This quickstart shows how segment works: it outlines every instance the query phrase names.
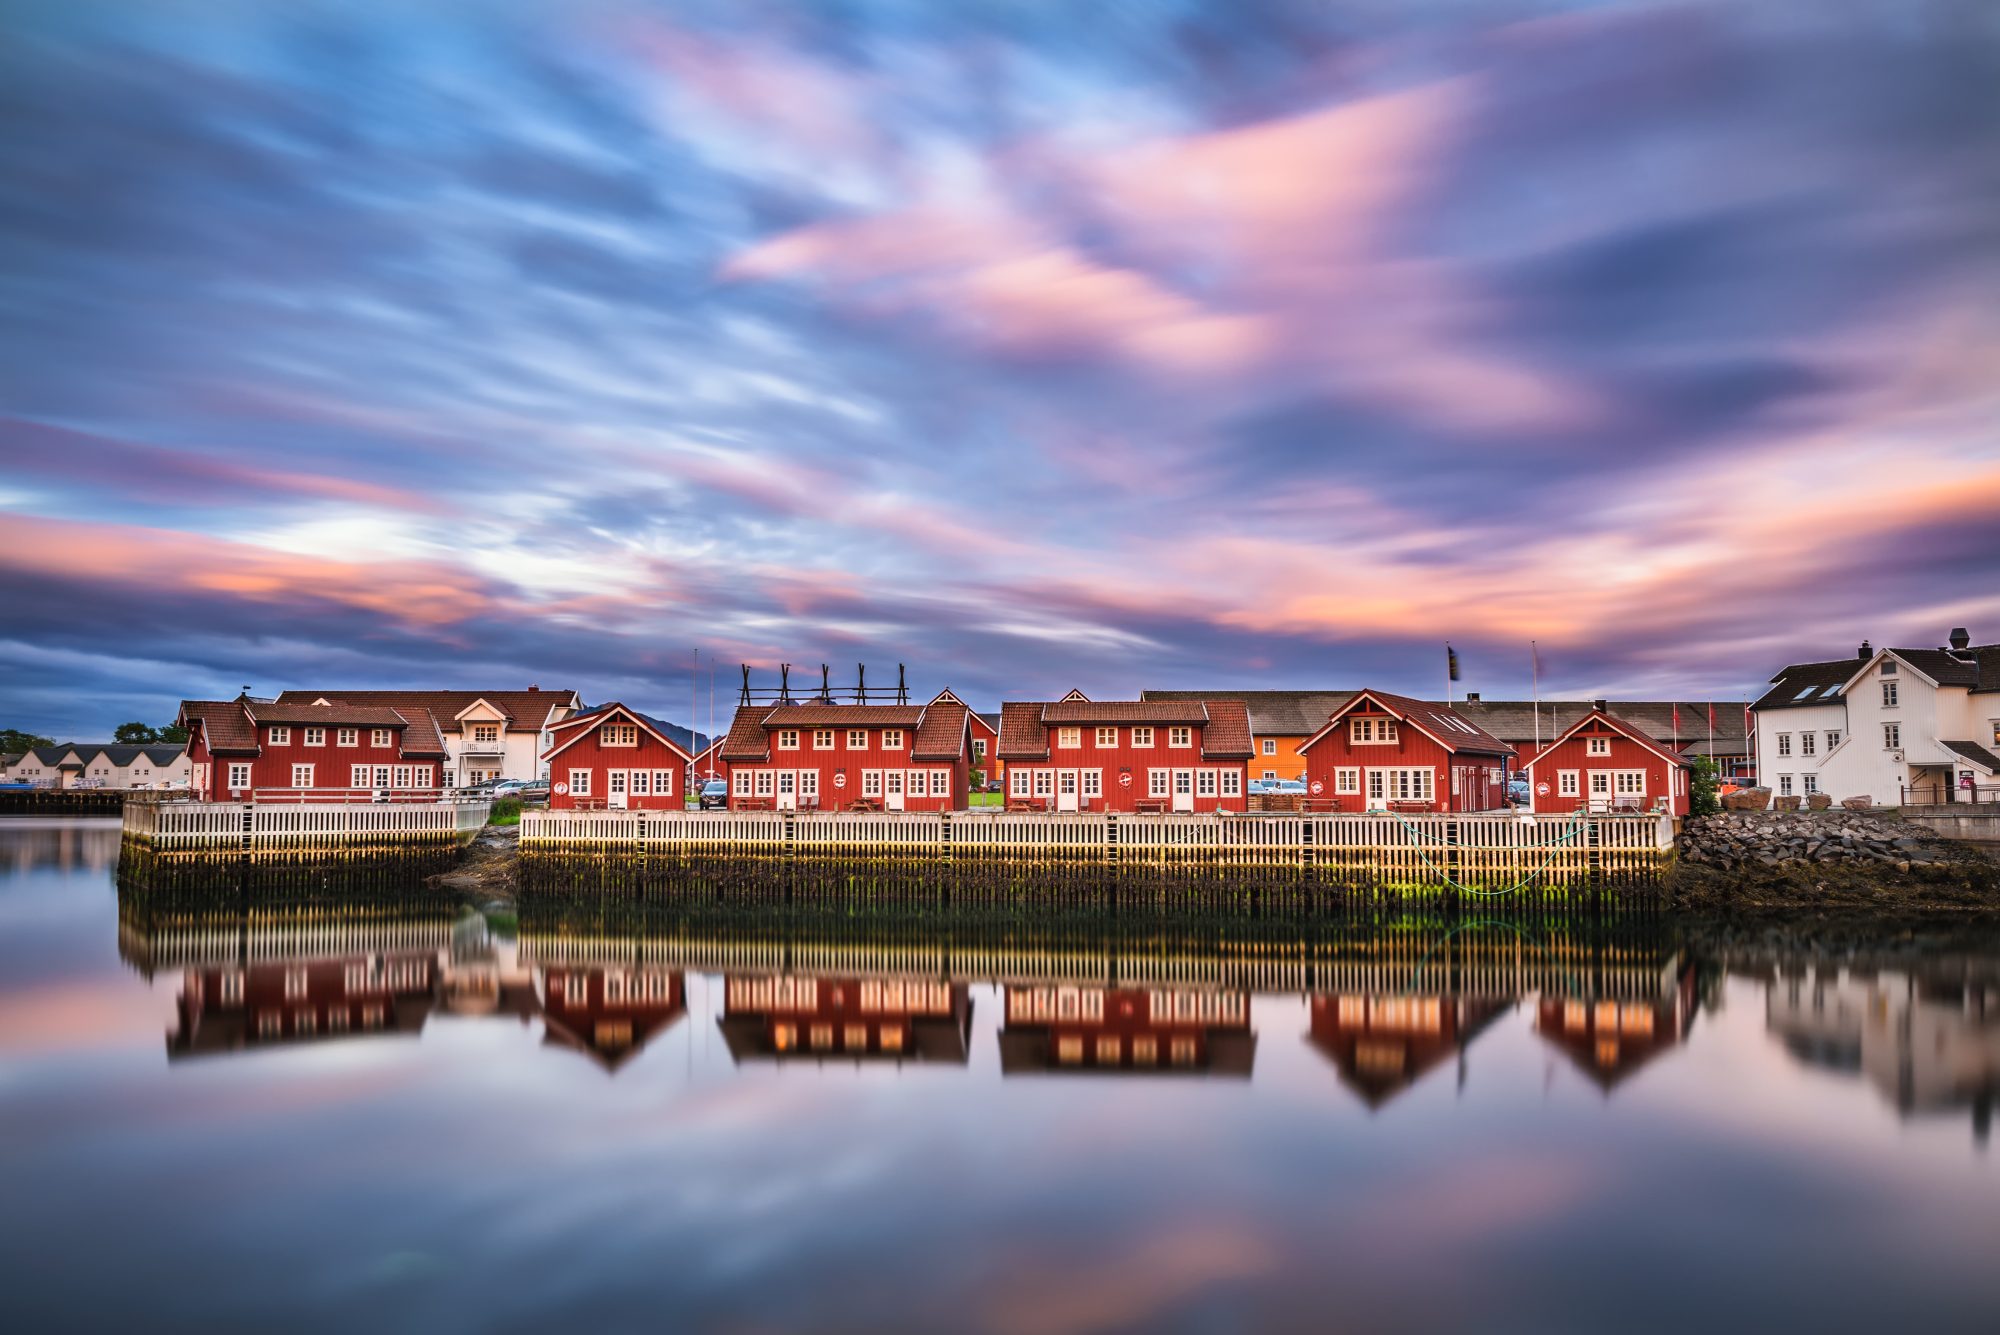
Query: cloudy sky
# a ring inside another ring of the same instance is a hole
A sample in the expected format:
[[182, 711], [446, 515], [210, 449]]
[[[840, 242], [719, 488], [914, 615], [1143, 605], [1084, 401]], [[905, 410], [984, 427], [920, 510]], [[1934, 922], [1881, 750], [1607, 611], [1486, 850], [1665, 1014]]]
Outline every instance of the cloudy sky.
[[1742, 694], [1788, 659], [1843, 654], [1861, 637], [1932, 646], [1956, 623], [2000, 639], [2000, 8], [1980, 2], [1532, 4], [1487, 0], [987, 0], [708, 4], [6, 0], [0, 110], [0, 723], [67, 736], [170, 715], [178, 698], [300, 686], [542, 683], [684, 715], [690, 661], [907, 664], [921, 689], [949, 684], [977, 704], [1079, 687], [1105, 698], [1152, 686], [1376, 686], [1438, 694], [1448, 638], [1471, 690], [1524, 695], [1534, 638], [1550, 694]]

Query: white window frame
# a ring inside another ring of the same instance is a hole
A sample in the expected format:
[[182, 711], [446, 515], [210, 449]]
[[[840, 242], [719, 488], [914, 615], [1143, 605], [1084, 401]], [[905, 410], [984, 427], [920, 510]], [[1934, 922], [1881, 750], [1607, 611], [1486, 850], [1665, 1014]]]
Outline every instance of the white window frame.
[[866, 798], [881, 798], [883, 789], [882, 771], [877, 769], [870, 769], [861, 771], [861, 783], [860, 794]]
[[290, 745], [290, 727], [285, 725], [271, 725], [268, 729], [267, 739], [269, 744], [275, 746], [285, 746]]
[[1276, 739], [1261, 739], [1261, 754], [1267, 756], [1273, 756], [1277, 755]]
[[1191, 749], [1193, 745], [1193, 727], [1185, 725], [1175, 725], [1168, 728], [1168, 746], [1173, 749]]
[[1082, 729], [1078, 727], [1065, 726], [1057, 729], [1056, 745], [1058, 749], [1080, 749], [1082, 745]]
[[1397, 745], [1399, 740], [1396, 720], [1385, 717], [1369, 715], [1350, 719], [1350, 745]]
[[1220, 778], [1220, 795], [1224, 798], [1240, 798], [1242, 794], [1242, 772], [1234, 768], [1219, 770]]
[[[1371, 768], [1368, 774], [1381, 777], [1384, 797], [1377, 799], [1392, 802], [1432, 802], [1436, 801], [1434, 768], [1426, 766], [1394, 766]], [[1371, 792], [1375, 786], [1371, 778]]]
[[1095, 745], [1101, 748], [1115, 748], [1118, 743], [1118, 728], [1114, 726], [1098, 726], [1095, 730]]
[[1031, 797], [1031, 773], [1028, 769], [1015, 765], [1007, 770], [1011, 796], [1021, 798]]
[[1340, 767], [1335, 769], [1334, 784], [1334, 791], [1337, 796], [1359, 795], [1361, 786], [1359, 767]]
[[950, 798], [951, 793], [951, 771], [947, 769], [935, 769], [931, 771], [930, 786], [930, 797]]
[[407, 789], [413, 786], [412, 782], [414, 771], [412, 766], [405, 764], [396, 766], [393, 773], [393, 787], [399, 789]]
[[1779, 785], [1778, 792], [1780, 796], [1794, 796], [1794, 776], [1790, 774], [1779, 774], [1778, 779]]
[[1789, 757], [1792, 753], [1792, 738], [1790, 733], [1782, 732], [1776, 734], [1776, 754], [1781, 757]]
[[357, 789], [365, 789], [369, 787], [372, 776], [372, 766], [360, 764], [350, 766], [350, 787]]
[[629, 771], [622, 768], [611, 768], [606, 771], [606, 798], [625, 796], [629, 794]]
[[1900, 732], [1900, 724], [1896, 722], [1885, 722], [1883, 725], [1884, 749], [1901, 749]]
[[767, 767], [754, 770], [755, 779], [753, 796], [767, 798], [774, 796], [774, 771]]
[[592, 771], [587, 768], [571, 768], [570, 773], [570, 792], [572, 796], [592, 797], [591, 782]]
[[387, 747], [394, 745], [393, 730], [388, 728], [373, 728], [371, 732], [371, 745], [378, 748]]
[[1581, 771], [1574, 769], [1566, 769], [1557, 771], [1557, 795], [1564, 797], [1581, 797]]
[[1152, 798], [1161, 798], [1170, 796], [1172, 770], [1165, 768], [1148, 768], [1148, 796]]
[[883, 730], [881, 746], [885, 750], [901, 750], [904, 746], [904, 730], [897, 728], [887, 728]]
[[639, 744], [639, 731], [636, 724], [625, 722], [615, 722], [602, 725], [599, 732], [599, 745], [609, 748], [636, 748]]
[[800, 731], [796, 729], [778, 729], [777, 734], [777, 749], [785, 751], [795, 751], [800, 749]]
[[309, 726], [302, 730], [302, 744], [309, 747], [320, 747], [326, 744], [326, 729], [322, 726]]
[[1839, 746], [1842, 735], [1841, 731], [1837, 729], [1828, 729], [1825, 734], [1825, 748], [1829, 753]]
[[1218, 769], [1212, 767], [1204, 767], [1196, 771], [1196, 782], [1195, 793], [1196, 797], [1214, 798], [1219, 795]]
[[1155, 729], [1150, 726], [1134, 726], [1131, 730], [1131, 738], [1130, 745], [1135, 748], [1149, 748], [1155, 745]]
[[343, 747], [359, 747], [359, 729], [355, 727], [341, 727], [336, 730], [336, 745]]
[[1815, 756], [1817, 748], [1817, 735], [1811, 731], [1806, 731], [1799, 734], [1800, 756], [1805, 757]]
[[851, 750], [868, 750], [868, 735], [866, 729], [847, 729], [846, 734], [846, 749]]
[[1610, 771], [1613, 777], [1613, 795], [1620, 798], [1635, 797], [1643, 800], [1647, 795], [1648, 787], [1646, 771], [1642, 769], [1622, 769]]
[[227, 786], [229, 790], [246, 790], [252, 788], [252, 765], [247, 762], [230, 762], [228, 768], [228, 781]]
[[303, 764], [295, 763], [291, 766], [291, 787], [298, 789], [310, 789], [314, 787], [314, 765], [307, 763]]
[[1046, 798], [1054, 796], [1054, 771], [1046, 768], [1038, 768], [1032, 771], [1033, 779], [1033, 797]]
[[831, 750], [836, 748], [836, 730], [832, 728], [813, 729], [813, 750]]
[[1081, 795], [1088, 798], [1098, 798], [1103, 796], [1102, 778], [1104, 772], [1100, 769], [1086, 769], [1081, 771]]
[[1801, 776], [1803, 794], [1809, 795], [1819, 792], [1816, 773], [1806, 773]]
[[1604, 736], [1591, 736], [1586, 738], [1586, 756], [1591, 757], [1608, 757], [1611, 753], [1611, 738]]
[[1891, 680], [1886, 680], [1881, 683], [1883, 708], [1899, 708], [1899, 683]]

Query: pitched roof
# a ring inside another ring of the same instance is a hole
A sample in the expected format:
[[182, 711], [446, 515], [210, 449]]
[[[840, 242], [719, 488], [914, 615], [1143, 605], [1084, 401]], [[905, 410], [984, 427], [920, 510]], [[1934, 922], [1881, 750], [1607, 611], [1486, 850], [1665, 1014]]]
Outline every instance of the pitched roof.
[[1941, 739], [1941, 745], [1962, 757], [1972, 761], [1995, 773], [2000, 773], [2000, 755], [1996, 755], [1993, 751], [1975, 742]]
[[107, 743], [76, 746], [79, 753], [93, 759], [100, 754], [121, 768], [132, 766], [142, 755], [153, 765], [170, 766], [185, 755], [186, 747], [181, 744], [137, 744]]
[[763, 726], [764, 717], [776, 710], [774, 705], [745, 705], [738, 708], [723, 742], [720, 755], [724, 761], [733, 762], [768, 760], [770, 753], [770, 740]]
[[783, 704], [763, 707], [769, 711], [763, 726], [767, 728], [860, 727], [915, 728], [921, 722], [925, 707], [917, 705], [815, 704]]
[[1895, 655], [1940, 685], [1959, 685], [1971, 687], [1979, 683], [1981, 674], [1979, 662], [1970, 656], [1962, 657], [1946, 649], [1919, 649], [1891, 648], [1884, 651]]
[[1205, 701], [1208, 721], [1201, 734], [1201, 751], [1205, 758], [1235, 758], [1252, 756], [1254, 748], [1247, 707], [1242, 701], [1224, 700]]
[[933, 702], [926, 707], [912, 742], [912, 761], [955, 761], [967, 753], [969, 712], [963, 704], [952, 698]]
[[259, 749], [255, 725], [246, 711], [244, 702], [239, 700], [215, 701], [183, 700], [178, 716], [182, 726], [198, 721], [210, 752], [219, 753], [257, 753]]
[[510, 728], [540, 731], [555, 708], [576, 709], [582, 702], [574, 690], [527, 689], [491, 691], [457, 690], [291, 690], [280, 693], [278, 704], [307, 704], [322, 699], [342, 704], [400, 709], [413, 708], [428, 710], [444, 725], [482, 698], [501, 713]]
[[246, 706], [250, 717], [259, 725], [347, 726], [377, 728], [382, 727], [401, 729], [410, 725], [403, 713], [385, 706], [359, 706], [344, 704], [314, 705], [282, 702], [251, 702]]
[[1146, 690], [1141, 692], [1141, 700], [1236, 700], [1247, 705], [1251, 732], [1257, 736], [1308, 736], [1322, 727], [1331, 715], [1356, 693], [1350, 690], [1222, 690], [1218, 691]]
[[[1704, 754], [1739, 755], [1747, 750], [1742, 701], [1606, 700], [1605, 711], [1638, 728], [1654, 741], [1670, 743], [1676, 735], [1673, 716], [1676, 706], [1680, 711], [1679, 735], [1683, 751], [1693, 751], [1698, 741]], [[1451, 706], [1463, 717], [1510, 744], [1548, 742], [1591, 714], [1596, 702], [1590, 701], [1506, 701], [1468, 700]], [[1714, 749], [1707, 749], [1709, 734], [1707, 711], [1712, 703], [1715, 712]], [[1536, 730], [1536, 710], [1540, 710], [1540, 729]]]
[[1643, 746], [1668, 761], [1684, 765], [1689, 763], [1684, 756], [1675, 752], [1669, 743], [1650, 736], [1646, 730], [1628, 720], [1603, 710], [1593, 708], [1552, 740], [1548, 746], [1528, 761], [1527, 768], [1532, 769], [1540, 761], [1554, 754], [1556, 746], [1582, 731], [1590, 724], [1599, 723]]
[[1002, 707], [996, 753], [1000, 759], [1033, 760], [1049, 757], [1048, 727], [1054, 726], [1124, 725], [1129, 724], [1164, 726], [1184, 725], [1201, 727], [1201, 753], [1208, 758], [1250, 757], [1254, 749], [1246, 707], [1237, 700], [1183, 700], [1095, 702], [1068, 698], [1053, 702], [1005, 702]]
[[1505, 756], [1513, 754], [1513, 748], [1463, 716], [1450, 706], [1397, 695], [1368, 688], [1360, 691], [1298, 749], [1303, 753], [1327, 734], [1341, 717], [1370, 700], [1393, 715], [1417, 728], [1452, 753], [1469, 753]]
[[996, 753], [1001, 759], [1046, 759], [1049, 754], [1048, 737], [1042, 718], [1042, 702], [1003, 702]]
[[1757, 711], [1833, 703], [1838, 700], [1840, 689], [1865, 660], [1850, 656], [1844, 659], [1788, 665], [1772, 678], [1773, 687], [1751, 705]]
[[546, 760], [573, 744], [588, 732], [591, 725], [614, 713], [621, 713], [639, 722], [692, 759], [698, 751], [708, 748], [709, 741], [706, 736], [614, 701], [590, 707], [566, 718], [553, 726], [553, 745], [540, 757]]
[[1047, 725], [1180, 724], [1201, 724], [1207, 721], [1207, 708], [1202, 700], [1120, 701], [1065, 700], [1044, 704], [1042, 711], [1042, 719]]
[[1973, 658], [1978, 667], [1978, 680], [1972, 689], [1975, 693], [2000, 692], [2000, 643], [1971, 647], [1965, 652]]

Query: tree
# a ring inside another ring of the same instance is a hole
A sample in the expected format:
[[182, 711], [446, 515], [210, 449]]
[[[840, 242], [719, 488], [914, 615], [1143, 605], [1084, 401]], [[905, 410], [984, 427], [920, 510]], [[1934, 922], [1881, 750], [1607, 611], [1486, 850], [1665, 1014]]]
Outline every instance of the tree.
[[54, 745], [54, 739], [10, 728], [0, 730], [0, 750], [10, 754], [22, 753], [37, 747]]
[[1690, 781], [1690, 814], [1696, 816], [1713, 814], [1721, 809], [1718, 794], [1718, 768], [1713, 758], [1702, 756], [1694, 759]]
[[159, 741], [159, 735], [156, 729], [141, 722], [132, 721], [118, 725], [114, 731], [114, 741], [123, 744], [150, 744]]
[[162, 743], [179, 744], [185, 744], [188, 740], [188, 733], [186, 728], [177, 724], [169, 724], [157, 729], [157, 740]]

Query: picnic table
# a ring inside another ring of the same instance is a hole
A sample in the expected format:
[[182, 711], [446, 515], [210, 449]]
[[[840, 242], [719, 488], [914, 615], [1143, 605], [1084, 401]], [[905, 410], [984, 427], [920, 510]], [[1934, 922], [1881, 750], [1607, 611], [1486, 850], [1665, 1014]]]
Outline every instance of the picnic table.
[[1164, 798], [1146, 797], [1137, 799], [1135, 803], [1135, 812], [1139, 814], [1166, 814], [1170, 800]]
[[1018, 812], [1022, 813], [1045, 812], [1047, 808], [1047, 800], [1040, 798], [1015, 798], [1008, 801], [1005, 808], [1006, 812]]
[[765, 797], [738, 798], [737, 809], [741, 811], [768, 811], [773, 809], [773, 799]]
[[883, 802], [878, 798], [860, 797], [852, 800], [847, 804], [846, 810], [855, 813], [880, 813], [883, 809]]

